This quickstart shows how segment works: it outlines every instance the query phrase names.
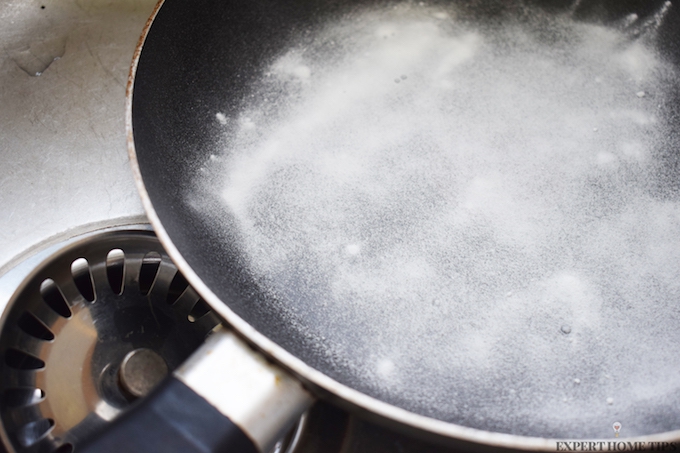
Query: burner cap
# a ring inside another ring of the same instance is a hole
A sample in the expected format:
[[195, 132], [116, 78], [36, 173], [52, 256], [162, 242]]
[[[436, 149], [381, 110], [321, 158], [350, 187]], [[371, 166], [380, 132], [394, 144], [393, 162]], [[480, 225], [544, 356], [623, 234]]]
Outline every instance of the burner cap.
[[0, 418], [6, 437], [17, 452], [72, 452], [80, 440], [97, 431], [123, 411], [137, 398], [144, 396], [166, 375], [182, 363], [202, 342], [219, 321], [175, 267], [151, 231], [126, 229], [91, 235], [69, 243], [35, 269], [13, 295], [6, 310], [3, 328], [0, 332], [0, 392], [2, 399]]

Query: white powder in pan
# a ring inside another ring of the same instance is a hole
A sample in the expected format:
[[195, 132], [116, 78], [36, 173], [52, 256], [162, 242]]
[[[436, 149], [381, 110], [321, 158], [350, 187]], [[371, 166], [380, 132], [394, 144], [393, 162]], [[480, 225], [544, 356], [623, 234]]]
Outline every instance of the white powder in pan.
[[301, 327], [320, 339], [342, 382], [410, 410], [472, 427], [539, 436], [610, 437], [611, 422], [621, 420], [628, 436], [680, 427], [680, 360], [677, 356], [680, 283], [680, 199], [663, 178], [664, 156], [672, 151], [662, 105], [677, 80], [673, 71], [644, 40], [629, 40], [621, 31], [534, 11], [525, 19], [492, 26], [458, 20], [456, 11], [408, 3], [384, 10], [356, 12], [305, 37], [273, 62], [239, 117], [228, 120], [235, 125], [218, 169], [223, 199], [236, 220], [241, 246], [253, 274], [293, 312], [307, 323]]

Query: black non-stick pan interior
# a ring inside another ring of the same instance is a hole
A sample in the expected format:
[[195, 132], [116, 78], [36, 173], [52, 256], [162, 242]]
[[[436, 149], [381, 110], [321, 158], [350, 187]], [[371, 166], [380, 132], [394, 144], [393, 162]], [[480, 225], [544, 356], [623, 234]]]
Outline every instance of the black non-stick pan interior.
[[[254, 102], [274, 103], [282, 94], [262, 81], [287, 52], [315, 58], [338, 51], [335, 41], [319, 42], [317, 36], [337, 23], [360, 21], [364, 11], [373, 11], [367, 26], [379, 25], [381, 11], [427, 10], [435, 22], [455, 34], [481, 30], [483, 35], [505, 27], [539, 27], [532, 39], [556, 42], [555, 52], [569, 54], [560, 39], [577, 40], [579, 30], [611, 30], [621, 40], [607, 48], [623, 54], [633, 46], [643, 55], [652, 48], [662, 89], [633, 89], [631, 102], [654, 102], [655, 122], [666, 136], [659, 140], [656, 126], [635, 123], [654, 149], [654, 183], [644, 183], [645, 174], [630, 170], [631, 180], [649, 192], [650, 199], [665, 203], [669, 235], [677, 228], [674, 207], [677, 200], [677, 133], [678, 95], [672, 71], [680, 62], [680, 15], [675, 4], [651, 1], [550, 1], [370, 2], [330, 0], [257, 1], [166, 0], [155, 19], [144, 44], [135, 78], [132, 111], [136, 157], [152, 207], [176, 249], [206, 286], [246, 322], [304, 362], [344, 384], [379, 399], [417, 413], [474, 428], [539, 437], [609, 437], [613, 421], [624, 423], [623, 435], [639, 435], [680, 429], [680, 388], [662, 375], [679, 371], [671, 348], [680, 337], [669, 327], [679, 314], [671, 302], [638, 300], [608, 288], [582, 292], [602, 294], [602, 311], [588, 318], [591, 296], [581, 294], [577, 309], [552, 315], [535, 304], [536, 317], [527, 315], [510, 336], [490, 345], [459, 341], [476, 323], [497, 322], [499, 310], [523, 310], [521, 297], [509, 290], [504, 293], [512, 303], [491, 305], [468, 293], [464, 311], [446, 310], [446, 293], [439, 301], [402, 298], [384, 289], [385, 306], [366, 308], [366, 318], [354, 307], [345, 314], [337, 306], [326, 312], [323, 266], [313, 259], [305, 266], [296, 256], [287, 273], [279, 268], [273, 277], [252, 270], [251, 246], [242, 246], [248, 237], [229, 206], [223, 202], [223, 188], [216, 176], [231, 154], [241, 152], [232, 144], [247, 145], [236, 129]], [[588, 349], [618, 338], [629, 331], [632, 338], [658, 338], [644, 345], [658, 344], [658, 348], [603, 345], [617, 354], [606, 356]], [[501, 354], [520, 337], [554, 336], [553, 347], [522, 348], [531, 343], [520, 339], [512, 357], [486, 360], [484, 354]], [[448, 364], [447, 350], [453, 363], [458, 350], [479, 348], [481, 352], [469, 363]], [[398, 354], [388, 346], [400, 333], [384, 331], [391, 325], [412, 343]], [[408, 231], [410, 212], [387, 215], [388, 224]], [[582, 282], [575, 271], [554, 278], [569, 291]], [[470, 130], [487, 121], [474, 107], [459, 105], [451, 108], [470, 109]], [[405, 86], [417, 77], [396, 72], [393, 86]], [[668, 284], [645, 265], [639, 271], [662, 286]], [[659, 367], [635, 374], [631, 382], [626, 376], [635, 367]], [[642, 325], [627, 325], [626, 316], [650, 322]], [[484, 279], [473, 274], [470, 279], [484, 292]], [[408, 363], [410, 372], [396, 379], [403, 361]], [[613, 269], [611, 275], [634, 275], [636, 271]], [[481, 72], [473, 86], [494, 78]], [[345, 31], [337, 33], [338, 39], [360, 39]], [[444, 329], [436, 327], [440, 317], [450, 318]], [[513, 51], [500, 49], [499, 63]], [[472, 233], [468, 243], [487, 240]], [[285, 108], [272, 109], [271, 115], [285, 115]], [[423, 332], [437, 332], [433, 337], [422, 340]], [[510, 266], [499, 274], [520, 272]], [[672, 254], [675, 241], [665, 238]], [[611, 179], [592, 184], [619, 184]], [[606, 165], [609, 154], [601, 155], [600, 162]], [[480, 316], [471, 313], [487, 311], [497, 313]], [[328, 64], [343, 66], [339, 57]], [[327, 326], [336, 326], [338, 331], [324, 332]], [[347, 250], [350, 255], [358, 253], [351, 244]], [[603, 313], [611, 318], [592, 321]], [[528, 112], [527, 122], [538, 118]], [[414, 300], [429, 308], [414, 307]], [[266, 240], [254, 248], [270, 246]], [[488, 277], [491, 285], [501, 277]], [[363, 299], [359, 287], [355, 300]], [[471, 255], [482, 256], [480, 247]], [[658, 294], [674, 294], [669, 288]]]

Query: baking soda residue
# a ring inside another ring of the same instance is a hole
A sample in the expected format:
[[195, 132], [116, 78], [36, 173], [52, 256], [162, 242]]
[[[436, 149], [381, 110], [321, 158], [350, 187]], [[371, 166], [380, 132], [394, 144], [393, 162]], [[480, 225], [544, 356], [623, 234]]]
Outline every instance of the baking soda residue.
[[665, 158], [675, 150], [664, 115], [666, 98], [677, 82], [676, 75], [645, 40], [632, 40], [621, 31], [535, 11], [521, 20], [491, 27], [458, 20], [457, 11], [408, 3], [384, 10], [357, 12], [308, 36], [273, 60], [238, 118], [216, 117], [228, 129], [228, 145], [219, 159], [212, 161], [210, 185], [219, 185], [223, 200], [236, 221], [240, 246], [253, 275], [297, 319], [305, 337], [324, 338], [321, 354], [335, 378], [362, 391], [415, 412], [472, 427], [534, 436], [609, 437], [612, 419], [626, 420], [627, 436], [680, 428], [680, 361], [677, 357], [680, 280], [680, 200], [664, 177]]

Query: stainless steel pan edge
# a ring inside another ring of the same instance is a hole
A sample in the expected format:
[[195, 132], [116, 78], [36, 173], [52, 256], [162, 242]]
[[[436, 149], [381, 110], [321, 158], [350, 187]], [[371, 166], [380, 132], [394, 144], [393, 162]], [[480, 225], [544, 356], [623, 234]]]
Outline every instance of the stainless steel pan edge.
[[[128, 152], [135, 181], [146, 213], [159, 239], [178, 268], [214, 311], [248, 343], [302, 382], [305, 387], [319, 397], [348, 409], [363, 417], [389, 427], [403, 431], [422, 438], [467, 450], [484, 451], [513, 450], [520, 451], [555, 451], [559, 449], [557, 442], [599, 442], [606, 443], [620, 440], [614, 438], [579, 440], [530, 437], [485, 431], [445, 422], [413, 413], [366, 395], [340, 383], [306, 364], [259, 332], [222, 302], [192, 269], [172, 241], [155, 210], [143, 181], [135, 148], [132, 114], [135, 76], [144, 43], [154, 21], [165, 0], [159, 0], [143, 30], [132, 59], [126, 90], [125, 119]], [[657, 434], [619, 439], [634, 443], [680, 442], [680, 429]]]

